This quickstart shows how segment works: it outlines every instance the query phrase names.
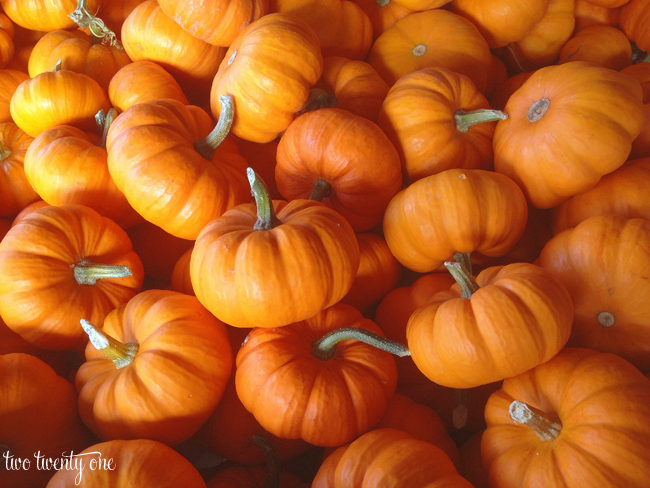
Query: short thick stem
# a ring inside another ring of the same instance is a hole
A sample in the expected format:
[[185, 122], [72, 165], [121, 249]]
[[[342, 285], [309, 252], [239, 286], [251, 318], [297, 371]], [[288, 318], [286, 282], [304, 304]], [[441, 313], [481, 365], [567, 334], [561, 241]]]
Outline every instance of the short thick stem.
[[533, 122], [539, 121], [543, 117], [547, 111], [550, 105], [550, 99], [544, 98], [539, 100], [532, 104], [528, 111], [527, 116], [528, 121]]
[[350, 327], [337, 329], [314, 341], [311, 346], [312, 354], [317, 358], [323, 360], [328, 360], [335, 356], [336, 352], [335, 346], [338, 342], [346, 340], [357, 340], [391, 353], [400, 357], [411, 356], [410, 350], [405, 346], [362, 328]]
[[103, 21], [92, 14], [88, 9], [87, 0], [79, 0], [76, 9], [68, 15], [76, 24], [82, 28], [89, 28], [89, 29], [93, 37], [100, 39], [103, 44], [122, 49], [124, 49], [117, 40], [117, 36], [114, 32], [107, 28]]
[[99, 147], [106, 149], [106, 140], [109, 128], [114, 120], [118, 114], [117, 110], [114, 108], [110, 108], [107, 114], [102, 108], [95, 116], [95, 119], [98, 126], [102, 131], [102, 136], [99, 145]]
[[444, 265], [459, 285], [461, 290], [462, 297], [468, 299], [472, 297], [470, 296], [480, 288], [479, 286], [471, 274], [460, 262], [445, 262]]
[[320, 179], [315, 180], [313, 186], [313, 190], [309, 198], [311, 200], [318, 201], [320, 202], [324, 199], [332, 195], [333, 191], [332, 185], [324, 179]]
[[275, 213], [271, 197], [269, 195], [267, 187], [262, 179], [250, 166], [247, 170], [247, 175], [251, 189], [252, 194], [255, 200], [257, 208], [257, 220], [254, 226], [254, 230], [270, 230], [281, 224]]
[[262, 450], [266, 464], [266, 476], [264, 488], [279, 488], [279, 460], [276, 452], [272, 444], [264, 437], [255, 433], [252, 437], [253, 439], [253, 443]]
[[121, 278], [130, 276], [133, 274], [127, 265], [112, 265], [96, 263], [93, 263], [82, 258], [76, 265], [71, 265], [76, 282], [81, 285], [95, 285], [98, 279], [109, 278]]
[[600, 325], [606, 327], [610, 327], [614, 325], [615, 321], [614, 315], [612, 313], [605, 311], [598, 313], [597, 319]]
[[81, 319], [80, 323], [85, 332], [88, 334], [91, 344], [108, 358], [113, 361], [117, 369], [121, 369], [132, 363], [138, 352], [138, 345], [131, 343], [123, 343], [111, 337], [95, 327], [88, 320]]
[[1, 144], [0, 145], [0, 161], [3, 161], [9, 157], [12, 153], [10, 149]]
[[204, 138], [198, 141], [194, 142], [194, 147], [201, 156], [210, 161], [211, 161], [217, 148], [223, 141], [229, 133], [233, 122], [234, 114], [234, 105], [232, 96], [228, 95], [223, 95], [219, 98], [221, 109], [219, 119], [213, 130]]
[[509, 413], [512, 420], [518, 423], [521, 423], [532, 429], [541, 440], [546, 441], [551, 441], [555, 439], [560, 432], [562, 428], [561, 422], [553, 420], [548, 414], [532, 407], [523, 402], [517, 401], [513, 401], [509, 408]]
[[469, 128], [473, 125], [486, 122], [490, 122], [507, 119], [509, 117], [503, 112], [498, 110], [488, 109], [478, 109], [472, 111], [466, 112], [462, 110], [458, 110], [454, 115], [457, 130], [463, 133], [468, 132]]
[[303, 108], [296, 115], [301, 115], [307, 112], [323, 108], [335, 108], [338, 104], [338, 100], [334, 94], [320, 88], [315, 87], [311, 88], [309, 97]]

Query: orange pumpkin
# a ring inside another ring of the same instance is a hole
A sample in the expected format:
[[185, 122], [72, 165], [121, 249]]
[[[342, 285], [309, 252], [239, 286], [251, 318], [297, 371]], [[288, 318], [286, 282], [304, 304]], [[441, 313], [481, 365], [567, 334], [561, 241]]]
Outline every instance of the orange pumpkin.
[[[74, 11], [77, 5], [78, 0], [37, 0], [26, 2], [22, 0], [0, 0], [0, 5], [5, 13], [12, 21], [20, 26], [30, 30], [47, 32], [59, 29], [67, 29], [76, 27], [75, 22], [68, 15]], [[102, 0], [87, 0], [87, 6], [90, 11], [97, 11]]]
[[356, 60], [365, 60], [373, 43], [373, 30], [371, 21], [362, 9], [355, 2], [344, 0], [340, 3], [342, 8], [341, 15], [341, 20], [334, 32], [329, 43], [326, 41], [321, 41], [321, 52], [324, 57], [333, 56], [340, 56]]
[[488, 101], [476, 88], [470, 78], [442, 68], [427, 68], [402, 76], [391, 88], [380, 110], [378, 123], [398, 150], [405, 178], [411, 182], [452, 168], [481, 169], [488, 170], [492, 164], [492, 138], [497, 120], [506, 117], [502, 112], [490, 110]]
[[13, 57], [15, 52], [15, 47], [13, 39], [14, 31], [14, 26], [10, 19], [4, 14], [0, 12], [0, 69], [5, 68], [9, 63]]
[[71, 486], [77, 486], [81, 488], [101, 487], [106, 488], [121, 488], [134, 485], [162, 488], [170, 488], [180, 486], [187, 488], [205, 488], [206, 484], [198, 471], [189, 461], [176, 451], [157, 441], [145, 439], [136, 440], [115, 440], [96, 444], [79, 453], [74, 454], [81, 460], [78, 464], [72, 463], [67, 469], [60, 469], [51, 479], [45, 488], [67, 488]]
[[630, 42], [623, 32], [613, 26], [598, 24], [583, 28], [563, 45], [558, 64], [570, 61], [587, 61], [614, 70], [619, 71], [632, 64], [632, 48]]
[[79, 413], [85, 424], [103, 440], [126, 439], [152, 439], [173, 446], [189, 438], [206, 421], [221, 399], [232, 369], [232, 352], [225, 325], [213, 316], [193, 297], [166, 290], [148, 290], [137, 295], [125, 304], [119, 306], [106, 316], [100, 330], [85, 320], [82, 325], [91, 340], [85, 348], [86, 361], [78, 369], [75, 380], [79, 396]]
[[31, 203], [39, 199], [39, 195], [34, 190], [25, 174], [24, 161], [27, 150], [34, 139], [21, 130], [18, 126], [10, 122], [0, 123], [0, 216], [14, 216]]
[[577, 32], [591, 25], [605, 25], [618, 26], [621, 8], [609, 8], [598, 6], [587, 0], [575, 0], [575, 7], [574, 11], [575, 19], [575, 31]]
[[196, 296], [191, 282], [190, 267], [191, 258], [193, 247], [189, 248], [178, 259], [174, 265], [170, 278], [170, 289], [179, 292], [189, 295]]
[[235, 381], [237, 393], [242, 403], [255, 417], [262, 427], [279, 437], [292, 439], [301, 438], [309, 443], [321, 446], [338, 446], [369, 430], [381, 417], [395, 389], [397, 378], [395, 362], [391, 354], [359, 341], [347, 340], [337, 343], [324, 353], [313, 344], [327, 333], [343, 328], [356, 327], [381, 335], [379, 327], [370, 320], [363, 318], [359, 311], [348, 305], [337, 304], [308, 319], [278, 328], [257, 328], [251, 331], [237, 355]]
[[488, 74], [492, 61], [489, 46], [474, 25], [463, 17], [442, 9], [434, 9], [410, 14], [398, 21], [377, 38], [369, 54], [368, 61], [389, 85], [393, 85], [398, 79], [407, 74], [428, 67], [439, 67], [468, 76], [474, 83], [479, 91], [483, 92], [487, 85]]
[[398, 261], [408, 268], [418, 272], [427, 272], [435, 270], [457, 253], [478, 253], [488, 256], [500, 256], [513, 246], [523, 234], [527, 218], [527, 207], [522, 191], [512, 180], [497, 173], [477, 169], [471, 170], [450, 169], [437, 174], [422, 178], [397, 194], [390, 202], [384, 215], [383, 228], [386, 241]]
[[99, 43], [93, 43], [90, 36], [79, 30], [73, 31], [58, 30], [50, 32], [41, 38], [36, 44], [30, 55], [28, 67], [30, 77], [34, 77], [41, 73], [52, 70], [58, 60], [62, 60], [61, 69], [68, 70], [85, 74], [99, 83], [103, 90], [107, 93], [110, 80], [119, 69], [131, 62], [127, 54], [121, 47], [109, 46]]
[[571, 296], [575, 309], [575, 319], [569, 344], [578, 347], [585, 347], [617, 354], [644, 371], [650, 370], [650, 284], [647, 278], [650, 274], [650, 259], [646, 250], [650, 244], [650, 221], [642, 218], [627, 218], [621, 215], [609, 214], [590, 217], [577, 225], [558, 234], [545, 245], [537, 263], [555, 276], [566, 288]]
[[265, 16], [244, 29], [230, 46], [213, 81], [210, 96], [211, 111], [216, 119], [221, 112], [220, 99], [222, 95], [234, 96], [235, 112], [232, 129], [234, 135], [253, 142], [270, 142], [286, 129], [308, 100], [309, 90], [320, 78], [323, 68], [319, 42], [313, 29], [302, 20], [295, 16], [281, 13], [273, 13]]
[[108, 94], [112, 105], [122, 113], [133, 105], [163, 98], [172, 98], [184, 104], [190, 104], [177, 81], [160, 65], [148, 60], [140, 60], [123, 66], [110, 80], [108, 87]]
[[626, 361], [612, 354], [604, 354], [586, 349], [566, 348], [554, 358], [521, 375], [505, 380], [502, 389], [492, 395], [486, 406], [485, 415], [488, 426], [482, 437], [481, 448], [483, 461], [488, 468], [490, 486], [565, 488], [581, 488], [589, 486], [642, 488], [650, 485], [650, 404], [647, 400], [650, 395], [650, 381]]
[[536, 71], [510, 98], [504, 110], [509, 118], [498, 122], [494, 137], [494, 162], [496, 171], [510, 177], [521, 187], [530, 203], [540, 208], [548, 208], [557, 205], [571, 196], [593, 187], [603, 175], [613, 171], [624, 163], [630, 152], [632, 142], [641, 130], [645, 121], [643, 110], [641, 87], [635, 80], [614, 71], [584, 62], [577, 61], [557, 66], [549, 66]]
[[200, 108], [171, 99], [162, 99], [132, 106], [116, 118], [109, 130], [106, 142], [108, 154], [108, 169], [113, 180], [133, 208], [145, 219], [174, 236], [194, 240], [205, 225], [231, 208], [250, 199], [244, 172], [245, 160], [233, 150], [234, 144], [218, 146], [226, 135], [232, 115], [232, 105], [211, 133], [213, 124], [208, 114]]
[[361, 488], [367, 484], [364, 480], [371, 480], [378, 486], [389, 488], [407, 487], [414, 488], [472, 488], [471, 484], [459, 475], [449, 457], [439, 448], [427, 442], [415, 438], [404, 432], [389, 428], [372, 430], [351, 443], [336, 450], [321, 465], [312, 484], [312, 488], [336, 488], [340, 487]]
[[289, 126], [279, 143], [276, 158], [275, 179], [279, 192], [289, 200], [304, 198], [320, 201], [343, 216], [357, 232], [368, 230], [380, 222], [385, 209], [391, 199], [402, 187], [402, 175], [397, 152], [391, 142], [377, 125], [367, 119], [337, 108], [324, 108], [302, 115]]
[[394, 0], [352, 0], [364, 11], [371, 21], [373, 33], [373, 42], [386, 30], [394, 25], [398, 21], [414, 11]]
[[58, 125], [72, 125], [82, 130], [89, 131], [97, 131], [95, 116], [100, 110], [109, 111], [110, 103], [104, 91], [98, 83], [87, 75], [66, 70], [57, 70], [45, 72], [25, 81], [18, 86], [10, 102], [10, 113], [15, 123], [30, 136], [35, 137], [45, 130]]
[[[0, 472], [0, 485], [4, 487], [42, 488], [54, 473], [54, 467], [50, 466], [37, 468], [37, 455], [41, 456], [41, 463], [49, 458], [58, 459], [72, 451], [76, 454], [88, 445], [87, 435], [77, 415], [76, 393], [74, 387], [63, 378], [57, 375], [54, 370], [40, 359], [29, 354], [13, 353], [0, 356], [0, 394], [3, 400], [0, 406], [0, 440], [0, 453], [3, 457], [3, 468]], [[21, 459], [20, 465], [11, 469], [5, 469], [17, 461]], [[29, 464], [23, 464], [22, 460], [28, 460]]]
[[469, 388], [490, 383], [519, 374], [552, 358], [568, 341], [574, 314], [571, 297], [560, 281], [555, 279], [551, 272], [527, 262], [488, 268], [480, 273], [475, 280], [466, 272], [448, 265], [458, 283], [447, 292], [439, 292], [422, 308], [413, 313], [407, 325], [407, 338], [413, 361], [428, 378], [438, 384], [454, 388]]
[[206, 42], [211, 45], [227, 47], [232, 43], [242, 29], [268, 13], [267, 0], [222, 0], [210, 2], [205, 2], [201, 0], [157, 0], [160, 7], [165, 14], [193, 36]]
[[121, 38], [124, 49], [132, 61], [147, 60], [159, 64], [182, 84], [189, 85], [204, 85], [210, 82], [215, 75], [225, 54], [225, 48], [212, 45], [195, 37], [181, 28], [174, 20], [165, 15], [160, 6], [155, 0], [147, 0], [134, 8], [125, 20], [122, 27]]
[[12, 122], [10, 111], [10, 101], [18, 86], [23, 82], [29, 79], [29, 75], [20, 71], [12, 69], [0, 70], [0, 123], [8, 122]]
[[257, 176], [249, 168], [249, 178], [257, 204], [242, 204], [230, 210], [204, 227], [196, 240], [191, 259], [190, 270], [193, 288], [201, 303], [224, 322], [236, 327], [279, 327], [307, 318], [336, 303], [349, 291], [359, 266], [359, 247], [352, 228], [340, 214], [318, 202], [309, 200], [271, 201]]
[[133, 297], [141, 287], [144, 273], [140, 259], [133, 251], [127, 234], [113, 222], [87, 207], [79, 205], [61, 206], [49, 206], [34, 210], [12, 227], [0, 244], [0, 314], [7, 325], [25, 339], [38, 346], [49, 349], [82, 350], [88, 341], [79, 325], [79, 319], [84, 318], [100, 323], [109, 311]]

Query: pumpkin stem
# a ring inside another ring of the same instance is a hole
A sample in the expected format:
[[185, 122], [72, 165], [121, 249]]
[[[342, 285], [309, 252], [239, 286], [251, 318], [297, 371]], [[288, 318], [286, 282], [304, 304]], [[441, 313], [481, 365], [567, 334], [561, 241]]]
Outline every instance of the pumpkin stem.
[[310, 90], [309, 98], [303, 108], [297, 112], [297, 115], [301, 115], [307, 112], [323, 108], [335, 108], [338, 104], [338, 100], [335, 95], [321, 88], [313, 87]]
[[509, 413], [512, 420], [518, 423], [524, 424], [534, 430], [537, 436], [544, 441], [551, 441], [555, 439], [562, 429], [562, 425], [559, 420], [555, 421], [547, 413], [530, 406], [523, 402], [517, 401], [513, 401], [509, 408]]
[[479, 286], [471, 274], [461, 263], [448, 261], [444, 263], [445, 266], [459, 285], [461, 290], [462, 297], [468, 299], [472, 297], [470, 296], [480, 288]]
[[11, 150], [0, 143], [0, 161], [4, 161], [7, 158], [12, 154]]
[[118, 114], [117, 110], [114, 108], [110, 108], [107, 114], [102, 108], [95, 116], [95, 119], [98, 126], [102, 131], [102, 135], [99, 146], [106, 150], [106, 140], [108, 131], [113, 121]]
[[611, 312], [603, 311], [598, 314], [597, 319], [599, 324], [605, 327], [610, 327], [614, 325], [615, 320], [614, 316]]
[[548, 109], [550, 105], [550, 99], [544, 98], [534, 102], [529, 109], [527, 115], [527, 119], [531, 122], [535, 122], [539, 120], [544, 116]]
[[122, 50], [123, 48], [119, 42], [115, 33], [106, 27], [103, 21], [88, 11], [87, 0], [78, 0], [77, 8], [72, 13], [68, 15], [78, 26], [85, 29], [85, 28], [89, 27], [92, 36], [101, 40], [103, 44]]
[[272, 200], [269, 195], [267, 187], [262, 179], [252, 168], [247, 167], [247, 175], [251, 189], [252, 194], [255, 200], [257, 208], [257, 220], [254, 226], [254, 230], [270, 230], [281, 224], [274, 211]]
[[454, 408], [452, 412], [452, 423], [455, 428], [460, 429], [466, 425], [468, 416], [469, 406], [469, 390], [465, 389], [454, 389]]
[[62, 59], [59, 59], [56, 63], [53, 69], [52, 68], [52, 72], [56, 72], [61, 71], [62, 67]]
[[345, 340], [357, 340], [373, 346], [377, 348], [391, 353], [400, 357], [410, 356], [411, 354], [408, 347], [362, 328], [352, 327], [347, 327], [334, 330], [328, 333], [319, 339], [312, 342], [311, 347], [312, 354], [317, 358], [323, 360], [328, 360], [335, 356], [336, 350], [335, 345], [339, 342]]
[[635, 42], [631, 41], [632, 53], [632, 60], [633, 64], [644, 62], [650, 62], [650, 54], [644, 51], [640, 48], [638, 46]]
[[201, 156], [210, 161], [213, 159], [215, 150], [224, 140], [230, 131], [233, 122], [234, 110], [233, 98], [229, 95], [223, 95], [219, 98], [221, 109], [219, 118], [215, 127], [206, 137], [198, 141], [194, 142], [194, 147]]
[[119, 278], [131, 276], [132, 274], [131, 270], [125, 265], [113, 265], [94, 263], [82, 258], [76, 265], [71, 265], [76, 282], [81, 285], [95, 285], [98, 279], [109, 278]]
[[279, 461], [277, 453], [272, 444], [264, 437], [255, 433], [252, 437], [254, 444], [262, 450], [266, 463], [266, 476], [265, 483], [263, 488], [279, 488]]
[[380, 7], [385, 7], [389, 4], [391, 0], [375, 0], [376, 4]]
[[500, 120], [504, 120], [508, 118], [508, 115], [499, 110], [487, 109], [479, 109], [467, 112], [460, 110], [456, 111], [454, 115], [457, 130], [463, 133], [468, 132], [469, 128], [475, 124]]
[[321, 202], [324, 198], [331, 196], [333, 192], [332, 185], [324, 179], [315, 179], [313, 186], [313, 190], [309, 198], [311, 200], [317, 201]]
[[461, 264], [466, 271], [467, 271], [469, 275], [473, 275], [471, 257], [471, 253], [466, 253], [456, 252], [453, 257], [454, 261]]
[[133, 343], [123, 343], [117, 340], [98, 329], [87, 320], [81, 318], [80, 322], [82, 327], [87, 334], [92, 345], [107, 357], [113, 361], [117, 369], [121, 369], [132, 363], [138, 352], [138, 345]]

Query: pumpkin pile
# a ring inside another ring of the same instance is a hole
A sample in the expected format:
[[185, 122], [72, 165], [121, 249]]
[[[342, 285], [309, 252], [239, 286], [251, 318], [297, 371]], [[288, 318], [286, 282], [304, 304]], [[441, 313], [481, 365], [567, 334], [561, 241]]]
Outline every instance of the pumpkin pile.
[[132, 487], [497, 488], [648, 488], [650, 484], [650, 54], [650, 0], [0, 0], [0, 488]]

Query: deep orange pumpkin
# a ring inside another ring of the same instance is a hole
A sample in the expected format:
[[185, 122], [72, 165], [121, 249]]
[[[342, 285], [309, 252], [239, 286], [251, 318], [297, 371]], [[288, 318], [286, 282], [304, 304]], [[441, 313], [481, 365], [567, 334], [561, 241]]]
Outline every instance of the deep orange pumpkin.
[[0, 216], [14, 216], [31, 203], [39, 199], [39, 195], [34, 190], [25, 174], [24, 161], [27, 150], [34, 139], [21, 130], [17, 125], [10, 122], [0, 123]]
[[559, 64], [571, 61], [587, 61], [614, 70], [619, 71], [632, 64], [632, 48], [629, 40], [622, 31], [612, 26], [599, 24], [583, 28], [565, 43], [560, 52]]
[[[77, 0], [38, 0], [26, 2], [22, 0], [0, 0], [0, 4], [5, 14], [7, 14], [13, 22], [20, 26], [30, 30], [47, 32], [59, 29], [67, 29], [76, 27], [75, 22], [67, 16], [74, 11], [77, 5]], [[98, 10], [101, 0], [88, 0], [87, 5], [89, 10], [94, 12]]]
[[10, 112], [10, 101], [18, 86], [23, 82], [29, 79], [29, 75], [20, 71], [12, 69], [0, 70], [0, 123], [11, 122], [12, 120]]
[[646, 52], [650, 52], [650, 31], [647, 27], [650, 22], [650, 5], [645, 0], [631, 0], [621, 7], [619, 22], [622, 30], [630, 40], [635, 42], [640, 49]]

